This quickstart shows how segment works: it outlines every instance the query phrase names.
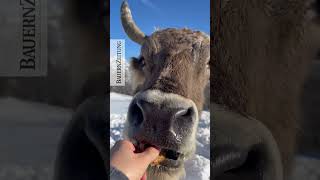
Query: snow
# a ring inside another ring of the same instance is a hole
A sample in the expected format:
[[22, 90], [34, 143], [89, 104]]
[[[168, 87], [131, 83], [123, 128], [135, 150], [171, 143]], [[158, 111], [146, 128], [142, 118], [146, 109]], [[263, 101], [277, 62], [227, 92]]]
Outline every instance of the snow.
[[55, 124], [59, 123], [63, 123], [70, 119], [72, 111], [71, 110], [55, 106], [52, 106], [41, 103], [30, 102], [19, 100], [15, 98], [8, 97], [6, 98], [0, 98], [0, 120], [3, 122], [12, 124], [15, 123], [29, 123], [40, 124], [55, 123]]
[[129, 104], [132, 98], [131, 96], [124, 95], [116, 93], [110, 93], [110, 114], [115, 115], [115, 114], [120, 115], [126, 114]]
[[[185, 165], [186, 169], [186, 180], [196, 180], [194, 179], [200, 180], [209, 179], [210, 173], [210, 113], [206, 111], [203, 111], [199, 124], [197, 134], [197, 141], [196, 143], [197, 147], [196, 154], [192, 158], [187, 161]], [[126, 119], [126, 114], [132, 97], [115, 93], [110, 93], [110, 103], [111, 101], [110, 110], [110, 149], [114, 144], [115, 142], [123, 138], [122, 133], [124, 127], [124, 123]]]
[[296, 158], [295, 166], [293, 170], [292, 178], [290, 179], [295, 180], [302, 180], [300, 179], [307, 180], [320, 180], [320, 160], [312, 157], [302, 156], [300, 156]]

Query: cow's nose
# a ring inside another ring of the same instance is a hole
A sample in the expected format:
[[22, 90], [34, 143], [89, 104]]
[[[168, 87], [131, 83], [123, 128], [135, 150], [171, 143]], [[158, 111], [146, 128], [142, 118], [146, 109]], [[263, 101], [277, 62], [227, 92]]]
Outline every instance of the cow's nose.
[[137, 126], [144, 126], [156, 133], [164, 132], [168, 132], [172, 133], [172, 135], [176, 136], [176, 131], [182, 123], [192, 123], [195, 118], [195, 109], [191, 106], [187, 107], [183, 106], [171, 107], [165, 104], [158, 104], [141, 99], [136, 99], [132, 104], [129, 110], [129, 114], [131, 122], [132, 123]]
[[180, 132], [180, 135], [182, 130], [191, 129], [195, 123], [197, 118], [197, 110], [193, 102], [183, 98], [178, 98], [175, 96], [167, 97], [169, 96], [159, 96], [159, 94], [155, 95], [151, 93], [144, 93], [140, 95], [135, 97], [131, 103], [129, 107], [128, 116], [128, 120], [133, 126], [138, 127], [149, 132], [153, 134], [159, 134], [159, 133], [168, 135], [168, 132], [170, 135], [177, 136]]

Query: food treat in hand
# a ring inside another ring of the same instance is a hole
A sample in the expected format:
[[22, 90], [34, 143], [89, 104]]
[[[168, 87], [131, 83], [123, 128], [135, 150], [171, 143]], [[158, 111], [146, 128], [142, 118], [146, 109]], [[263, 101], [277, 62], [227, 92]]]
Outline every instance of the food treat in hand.
[[151, 166], [155, 166], [160, 164], [163, 160], [165, 160], [166, 157], [162, 154], [160, 154], [151, 164]]

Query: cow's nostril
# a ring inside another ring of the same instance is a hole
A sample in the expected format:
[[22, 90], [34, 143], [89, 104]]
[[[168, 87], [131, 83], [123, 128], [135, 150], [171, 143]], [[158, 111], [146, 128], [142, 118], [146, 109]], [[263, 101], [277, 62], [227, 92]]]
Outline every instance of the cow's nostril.
[[187, 113], [183, 116], [189, 116], [187, 117], [193, 116], [194, 112], [194, 110], [191, 106], [189, 109], [188, 107]]
[[187, 109], [183, 109], [176, 112], [175, 116], [176, 118], [181, 117], [192, 117], [193, 115], [193, 108], [191, 107]]
[[130, 116], [132, 116], [128, 119], [130, 119], [132, 124], [136, 126], [139, 126], [143, 121], [143, 113], [141, 107], [136, 103], [134, 103], [130, 109]]

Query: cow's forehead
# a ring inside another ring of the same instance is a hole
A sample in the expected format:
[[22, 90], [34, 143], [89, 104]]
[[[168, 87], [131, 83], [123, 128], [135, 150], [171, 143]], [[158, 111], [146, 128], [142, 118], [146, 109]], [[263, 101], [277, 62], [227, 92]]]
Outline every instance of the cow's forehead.
[[195, 31], [188, 29], [181, 29], [169, 28], [167, 29], [159, 30], [153, 33], [149, 36], [148, 35], [147, 39], [142, 48], [144, 53], [145, 52], [151, 52], [156, 53], [162, 51], [168, 51], [172, 50], [174, 52], [181, 50], [189, 49], [191, 50], [197, 48], [199, 49], [203, 47], [209, 47], [210, 43], [210, 39], [209, 36], [204, 33], [200, 31]]
[[171, 45], [178, 44], [190, 44], [190, 45], [198, 43], [209, 43], [210, 40], [208, 35], [200, 31], [194, 31], [186, 28], [182, 29], [169, 28], [167, 29], [159, 30], [153, 33], [149, 38], [153, 39], [157, 41], [162, 44], [173, 44]]

